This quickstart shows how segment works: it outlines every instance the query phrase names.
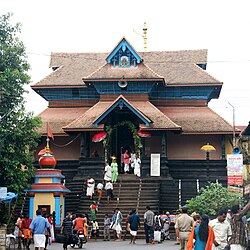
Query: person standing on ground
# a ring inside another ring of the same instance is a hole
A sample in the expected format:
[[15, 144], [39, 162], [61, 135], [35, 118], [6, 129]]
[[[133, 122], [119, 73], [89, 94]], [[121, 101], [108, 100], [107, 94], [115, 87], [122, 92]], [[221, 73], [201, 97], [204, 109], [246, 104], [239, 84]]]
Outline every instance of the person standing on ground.
[[62, 233], [65, 237], [65, 241], [63, 245], [63, 249], [65, 250], [67, 249], [67, 245], [71, 244], [70, 243], [70, 236], [72, 233], [73, 226], [73, 222], [71, 218], [71, 214], [72, 213], [68, 212], [65, 219], [63, 221], [61, 229], [61, 235]]
[[132, 210], [131, 213], [130, 211], [126, 218], [125, 231], [125, 235], [124, 233], [123, 239], [125, 242], [127, 233], [130, 233], [130, 231], [129, 218], [132, 214]]
[[135, 244], [136, 242], [137, 232], [140, 226], [140, 217], [136, 213], [136, 209], [133, 209], [132, 212], [131, 216], [128, 218], [128, 222], [130, 226], [130, 230], [131, 238], [130, 244]]
[[44, 250], [45, 246], [45, 240], [46, 240], [45, 236], [47, 231], [48, 231], [50, 235], [50, 225], [48, 221], [43, 217], [42, 218], [42, 214], [41, 210], [37, 210], [36, 213], [37, 217], [34, 219], [32, 221], [29, 227], [31, 230], [31, 234], [33, 235], [34, 243], [35, 250], [41, 249], [39, 250]]
[[107, 181], [105, 185], [105, 189], [107, 192], [107, 204], [109, 204], [111, 199], [113, 198], [113, 184], [109, 181]]
[[109, 216], [108, 218], [108, 214], [105, 214], [104, 223], [104, 239], [102, 240], [106, 241], [110, 241], [110, 228], [111, 222]]
[[149, 243], [154, 244], [154, 227], [153, 229], [154, 223], [154, 213], [150, 210], [150, 206], [146, 206], [146, 212], [144, 214], [144, 226], [146, 239], [146, 243]]
[[213, 229], [214, 230], [215, 238], [213, 246], [213, 250], [223, 250], [228, 243], [228, 240], [229, 238], [232, 234], [231, 226], [230, 226], [229, 222], [226, 221], [226, 215], [227, 211], [223, 209], [223, 210], [218, 211], [217, 216], [217, 218], [210, 221], [209, 224]]
[[94, 220], [90, 223], [92, 223], [92, 227], [91, 234], [92, 238], [96, 239], [95, 240], [96, 242], [97, 238], [98, 236], [99, 238], [99, 226], [97, 221], [95, 220]]
[[22, 248], [21, 244], [22, 246], [22, 222], [23, 216], [20, 214], [17, 219], [15, 226], [15, 231], [14, 235], [17, 237], [18, 247], [17, 249], [21, 249]]
[[170, 240], [170, 230], [169, 232], [171, 222], [170, 213], [168, 212], [166, 212], [166, 218], [164, 218], [163, 225], [164, 239], [169, 240]]
[[28, 249], [29, 250], [30, 248], [31, 240], [32, 236], [31, 238], [31, 232], [30, 228], [29, 228], [32, 221], [32, 219], [26, 214], [24, 214], [24, 218], [22, 220], [21, 228], [23, 232], [23, 242], [24, 248]]
[[246, 248], [247, 246], [247, 239], [246, 234], [247, 236], [246, 227], [246, 226], [242, 219], [245, 214], [250, 210], [250, 203], [249, 203], [241, 210], [239, 205], [237, 205], [233, 206], [231, 210], [232, 214], [231, 223], [232, 235], [229, 241], [229, 242], [231, 249], [232, 250], [242, 250]]
[[194, 221], [192, 217], [187, 214], [188, 212], [188, 210], [186, 206], [183, 206], [182, 209], [182, 214], [177, 218], [175, 226], [177, 241], [179, 238], [180, 242], [180, 249], [182, 250], [186, 249], [186, 245], [189, 238], [192, 227], [194, 223]]
[[[187, 250], [193, 250], [191, 249], [198, 250], [212, 250], [212, 248], [215, 237], [213, 229], [208, 225], [209, 221], [209, 217], [206, 215], [202, 215], [201, 223], [193, 226], [192, 230], [191, 231], [187, 245]], [[195, 244], [194, 246], [194, 242], [195, 240]]]
[[154, 218], [154, 242], [156, 242], [160, 243], [161, 241], [161, 231], [162, 229], [161, 218], [158, 212], [156, 212]]
[[115, 222], [113, 226], [113, 228], [116, 232], [117, 237], [117, 241], [121, 241], [122, 226], [122, 222], [123, 216], [119, 209], [120, 208], [116, 208], [115, 213]]
[[112, 182], [115, 183], [117, 182], [118, 174], [118, 165], [116, 161], [116, 157], [112, 157], [112, 161], [111, 165], [112, 171]]

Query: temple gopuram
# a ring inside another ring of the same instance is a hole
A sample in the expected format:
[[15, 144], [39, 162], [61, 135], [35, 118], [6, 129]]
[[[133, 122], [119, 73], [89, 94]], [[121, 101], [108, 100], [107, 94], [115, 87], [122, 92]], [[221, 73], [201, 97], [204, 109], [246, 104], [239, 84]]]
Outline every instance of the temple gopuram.
[[[124, 175], [121, 160], [121, 156], [125, 150], [134, 151], [139, 155], [142, 163], [141, 174], [141, 181], [155, 182], [158, 186], [159, 209], [172, 208], [178, 208], [178, 204], [183, 203], [198, 192], [200, 187], [206, 185], [208, 181], [217, 181], [225, 185], [227, 180], [226, 163], [226, 154], [232, 153], [232, 143], [233, 127], [208, 106], [210, 100], [219, 97], [223, 83], [212, 76], [206, 71], [207, 63], [207, 50], [160, 51], [142, 52], [138, 51], [123, 37], [109, 53], [52, 53], [50, 64], [52, 72], [43, 79], [32, 86], [33, 90], [48, 101], [48, 108], [40, 114], [43, 124], [41, 129], [42, 137], [37, 153], [46, 145], [47, 123], [54, 136], [54, 141], [51, 141], [51, 148], [57, 160], [57, 168], [61, 169], [66, 179], [66, 184], [84, 180], [89, 176], [102, 179], [106, 162], [110, 160], [111, 156], [116, 156], [119, 168], [119, 177], [125, 182], [132, 175]], [[204, 145], [212, 146], [213, 150], [201, 150]]]

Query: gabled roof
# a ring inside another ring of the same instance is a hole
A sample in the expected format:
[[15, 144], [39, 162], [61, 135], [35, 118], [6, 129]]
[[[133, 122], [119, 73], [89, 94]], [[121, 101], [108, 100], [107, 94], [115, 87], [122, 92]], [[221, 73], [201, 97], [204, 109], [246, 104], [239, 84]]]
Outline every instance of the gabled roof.
[[[144, 62], [152, 71], [161, 76], [164, 77], [165, 81], [168, 85], [176, 85], [187, 84], [198, 85], [202, 84], [207, 85], [221, 85], [222, 83], [210, 75], [204, 70], [197, 66], [197, 64], [206, 64], [207, 58], [207, 50], [186, 50], [182, 51], [163, 51], [141, 52], [140, 54]], [[86, 86], [81, 79], [87, 77], [105, 64], [105, 59], [108, 55], [108, 53], [52, 53], [51, 58], [50, 67], [60, 67], [54, 71], [36, 84], [32, 85], [32, 88], [51, 87], [61, 87], [67, 85], [68, 87], [73, 86]]]
[[[100, 123], [114, 108], [120, 105], [124, 105], [128, 108], [142, 121], [141, 128], [147, 130], [176, 130], [180, 131], [181, 127], [172, 121], [163, 113], [152, 104], [148, 101], [132, 101], [128, 100], [121, 95], [114, 101], [100, 101], [75, 120], [63, 128], [65, 132], [70, 131], [100, 130], [102, 129]], [[119, 102], [122, 100], [122, 103]]]
[[96, 128], [102, 120], [113, 110], [117, 107], [119, 106], [121, 110], [122, 109], [124, 105], [125, 106], [133, 113], [144, 123], [145, 123], [147, 127], [153, 122], [139, 110], [137, 109], [135, 105], [131, 104], [123, 95], [120, 95], [102, 114], [96, 119], [93, 122], [93, 124]]
[[126, 48], [128, 48], [130, 52], [131, 54], [132, 52], [132, 55], [136, 58], [137, 62], [138, 63], [142, 62], [142, 59], [135, 50], [132, 46], [126, 39], [124, 36], [118, 43], [117, 45], [111, 52], [106, 59], [107, 63], [111, 63], [111, 61], [112, 59], [121, 48], [125, 51]]

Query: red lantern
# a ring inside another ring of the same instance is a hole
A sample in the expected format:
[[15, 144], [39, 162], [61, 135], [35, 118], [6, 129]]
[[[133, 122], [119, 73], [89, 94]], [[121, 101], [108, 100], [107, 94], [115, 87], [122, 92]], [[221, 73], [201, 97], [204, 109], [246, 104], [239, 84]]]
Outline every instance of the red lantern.
[[103, 140], [104, 140], [107, 135], [107, 133], [105, 132], [100, 132], [96, 134], [92, 137], [92, 141], [95, 142], [99, 142]]
[[139, 130], [137, 133], [140, 137], [151, 137], [151, 134], [148, 132]]

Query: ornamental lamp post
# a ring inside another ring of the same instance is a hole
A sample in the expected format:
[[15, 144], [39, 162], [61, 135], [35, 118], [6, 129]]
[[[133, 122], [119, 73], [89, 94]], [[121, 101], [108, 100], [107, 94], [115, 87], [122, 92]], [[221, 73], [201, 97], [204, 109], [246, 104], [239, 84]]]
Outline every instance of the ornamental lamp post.
[[211, 151], [215, 151], [216, 150], [214, 146], [213, 146], [208, 143], [207, 144], [202, 146], [200, 150], [205, 151], [206, 155], [206, 159], [207, 173], [207, 179], [209, 182], [209, 159], [210, 153]]

